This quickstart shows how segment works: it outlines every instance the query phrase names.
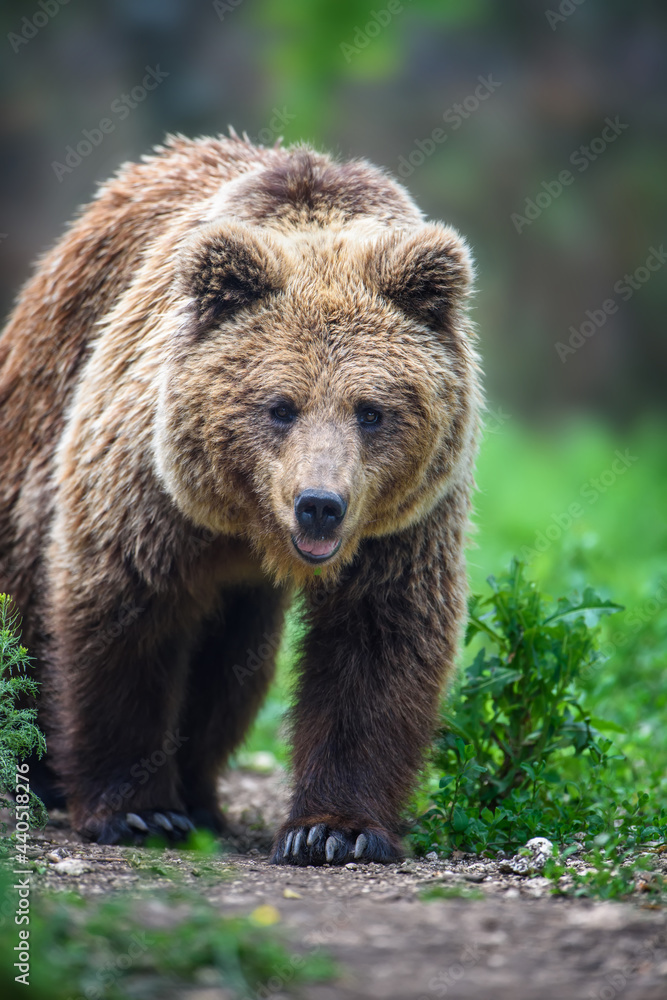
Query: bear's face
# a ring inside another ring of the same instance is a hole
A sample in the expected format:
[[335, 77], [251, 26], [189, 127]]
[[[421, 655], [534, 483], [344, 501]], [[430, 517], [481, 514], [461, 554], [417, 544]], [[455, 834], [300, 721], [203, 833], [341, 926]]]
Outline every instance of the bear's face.
[[207, 227], [187, 249], [185, 273], [188, 317], [164, 366], [157, 420], [156, 447], [158, 471], [176, 503], [195, 522], [216, 531], [246, 534], [261, 555], [267, 568], [279, 578], [290, 576], [301, 582], [313, 577], [314, 565], [331, 575], [353, 558], [362, 538], [400, 530], [432, 508], [449, 486], [472, 444], [477, 399], [476, 364], [460, 309], [470, 281], [470, 266], [463, 244], [450, 229], [424, 225], [408, 233], [328, 235], [323, 231], [289, 239], [237, 223]]

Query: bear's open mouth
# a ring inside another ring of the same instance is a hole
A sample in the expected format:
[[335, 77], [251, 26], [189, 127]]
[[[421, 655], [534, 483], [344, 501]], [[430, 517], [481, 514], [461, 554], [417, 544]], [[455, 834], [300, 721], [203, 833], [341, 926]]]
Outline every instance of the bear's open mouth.
[[302, 558], [311, 563], [318, 563], [323, 562], [332, 557], [339, 550], [341, 543], [341, 539], [302, 539], [298, 540], [292, 535], [292, 543]]

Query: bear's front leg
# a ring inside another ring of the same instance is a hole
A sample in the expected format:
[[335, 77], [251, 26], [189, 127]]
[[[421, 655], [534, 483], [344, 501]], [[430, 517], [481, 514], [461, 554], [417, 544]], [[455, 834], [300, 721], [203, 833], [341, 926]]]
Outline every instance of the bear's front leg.
[[194, 828], [185, 807], [178, 771], [179, 752], [187, 738], [178, 727], [190, 646], [183, 639], [183, 627], [166, 603], [109, 569], [105, 575], [106, 587], [98, 586], [96, 577], [61, 573], [51, 593], [51, 630], [47, 682], [48, 686], [47, 711], [49, 755], [64, 786], [73, 827], [85, 837], [103, 843], [140, 842], [149, 835], [159, 835], [171, 841], [183, 840]]
[[453, 661], [465, 606], [465, 575], [461, 558], [462, 517], [448, 530], [433, 517], [428, 522], [391, 537], [365, 541], [356, 562], [335, 587], [320, 586], [307, 594], [309, 631], [304, 647], [297, 702], [293, 715], [293, 763], [295, 790], [289, 819], [277, 836], [271, 861], [286, 864], [342, 864], [350, 860], [386, 862], [401, 856], [400, 829], [402, 811], [411, 793], [435, 724], [442, 687]]

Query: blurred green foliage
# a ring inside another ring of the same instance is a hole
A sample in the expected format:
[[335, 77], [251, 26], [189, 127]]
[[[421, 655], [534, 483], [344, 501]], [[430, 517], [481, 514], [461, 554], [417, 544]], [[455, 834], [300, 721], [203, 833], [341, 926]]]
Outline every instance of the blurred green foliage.
[[[635, 763], [636, 779], [646, 783], [653, 774], [667, 791], [667, 734], [663, 722], [667, 708], [667, 457], [664, 426], [647, 424], [632, 435], [621, 439], [599, 425], [574, 424], [564, 433], [547, 436], [533, 432], [510, 420], [495, 433], [486, 435], [478, 468], [477, 522], [479, 529], [469, 559], [472, 590], [479, 591], [488, 575], [507, 565], [514, 554], [536, 553], [528, 562], [528, 573], [546, 593], [557, 594], [590, 586], [625, 607], [624, 611], [601, 623], [603, 661], [582, 679], [596, 714], [611, 719], [626, 731], [616, 745]], [[611, 471], [618, 452], [636, 459], [617, 476]], [[575, 502], [582, 511], [567, 528], [563, 516]], [[553, 540], [545, 537], [551, 525]]]
[[[29, 954], [28, 993], [37, 1000], [65, 1000], [84, 996], [90, 1000], [143, 1000], [181, 996], [196, 988], [227, 997], [246, 997], [279, 982], [282, 994], [292, 995], [302, 983], [331, 977], [334, 966], [324, 954], [301, 955], [287, 951], [287, 942], [276, 925], [281, 915], [272, 907], [260, 906], [247, 917], [222, 916], [215, 907], [200, 896], [183, 888], [157, 892], [152, 888], [150, 900], [120, 894], [107, 899], [86, 899], [62, 892], [32, 899], [28, 943], [25, 954]], [[25, 969], [17, 969], [27, 929], [5, 920], [0, 927], [0, 989], [5, 1000], [24, 997], [27, 986], [14, 980]], [[0, 871], [0, 899], [12, 894], [11, 879]]]

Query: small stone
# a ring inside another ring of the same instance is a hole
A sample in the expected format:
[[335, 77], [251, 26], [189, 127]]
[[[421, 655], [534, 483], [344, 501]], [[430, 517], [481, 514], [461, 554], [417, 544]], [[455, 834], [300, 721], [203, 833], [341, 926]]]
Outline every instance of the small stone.
[[45, 857], [46, 860], [53, 864], [58, 864], [64, 858], [69, 856], [69, 852], [67, 849], [60, 847], [48, 853]]
[[553, 855], [553, 845], [551, 841], [542, 837], [536, 837], [526, 842], [525, 849], [529, 851], [528, 855], [518, 854], [509, 859], [500, 861], [498, 867], [500, 872], [508, 874], [525, 875], [542, 872], [548, 858]]
[[526, 847], [531, 853], [532, 870], [537, 871], [541, 871], [544, 867], [548, 858], [552, 856], [554, 851], [553, 843], [549, 839], [542, 837], [531, 838], [526, 844]]
[[302, 898], [301, 894], [286, 887], [283, 892], [283, 897], [287, 899], [300, 899]]
[[534, 853], [542, 853], [550, 856], [553, 852], [553, 844], [549, 839], [542, 837], [536, 837], [529, 840], [525, 845], [527, 849]]
[[433, 862], [436, 862], [440, 859], [436, 851], [431, 851], [426, 854], [425, 860]]
[[353, 871], [358, 870], [359, 866], [355, 863], [354, 862], [350, 862], [345, 865], [345, 869]]
[[473, 873], [464, 874], [464, 879], [469, 882], [474, 883], [482, 883], [486, 878], [485, 874], [481, 873]]
[[61, 875], [78, 876], [88, 872], [92, 872], [94, 868], [79, 859], [68, 857], [53, 865], [53, 870]]

